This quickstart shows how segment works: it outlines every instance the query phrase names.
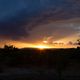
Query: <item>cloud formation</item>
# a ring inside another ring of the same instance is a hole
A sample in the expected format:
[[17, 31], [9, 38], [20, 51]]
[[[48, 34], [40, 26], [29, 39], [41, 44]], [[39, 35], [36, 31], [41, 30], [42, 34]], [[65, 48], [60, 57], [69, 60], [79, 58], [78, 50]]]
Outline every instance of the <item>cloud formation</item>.
[[[79, 18], [80, 16], [80, 1], [78, 0], [33, 0], [35, 1], [31, 0], [12, 0], [14, 1], [8, 0], [9, 1], [4, 0], [0, 0], [0, 36], [2, 36], [13, 39], [14, 40], [18, 40], [24, 37], [29, 35], [31, 30], [35, 27], [36, 27], [43, 24], [49, 23], [49, 21], [54, 21], [52, 22], [58, 21], [71, 19], [75, 18]], [[55, 29], [54, 25], [52, 29], [54, 29], [55, 31]]]

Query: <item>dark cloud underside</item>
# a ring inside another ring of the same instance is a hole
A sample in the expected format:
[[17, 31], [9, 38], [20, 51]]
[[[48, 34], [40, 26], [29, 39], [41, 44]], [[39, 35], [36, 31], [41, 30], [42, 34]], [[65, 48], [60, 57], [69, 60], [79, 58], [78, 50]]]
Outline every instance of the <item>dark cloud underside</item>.
[[14, 39], [17, 40], [21, 38], [29, 35], [30, 30], [31, 30], [35, 27], [36, 27], [41, 24], [45, 24], [50, 20], [54, 21], [63, 20], [69, 19], [78, 18], [80, 17], [80, 1], [78, 0], [12, 0], [14, 1], [10, 0], [0, 0], [0, 36], [6, 36], [12, 38], [10, 39]]

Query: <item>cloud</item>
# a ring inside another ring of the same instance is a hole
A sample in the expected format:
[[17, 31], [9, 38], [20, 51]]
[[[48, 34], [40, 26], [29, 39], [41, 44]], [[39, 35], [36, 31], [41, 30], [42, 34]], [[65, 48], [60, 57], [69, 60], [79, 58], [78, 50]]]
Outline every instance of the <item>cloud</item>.
[[[70, 23], [70, 21], [69, 22], [65, 20], [65, 21], [60, 21], [60, 22], [58, 21], [58, 22], [51, 22], [51, 23], [48, 23], [43, 25], [39, 25], [39, 26], [37, 26], [37, 28], [36, 28], [33, 31], [31, 31], [31, 33], [30, 33], [31, 35], [29, 36], [29, 38], [26, 40], [31, 41], [32, 40], [32, 41], [35, 41], [35, 40], [39, 41], [40, 40], [42, 41], [42, 40], [48, 40], [49, 39], [49, 41], [56, 41], [56, 40], [61, 40], [67, 37], [73, 37], [76, 38], [75, 35], [78, 36], [77, 34], [78, 34], [78, 31], [75, 29], [75, 26], [73, 26], [71, 24], [74, 24], [74, 22], [71, 21], [71, 23]], [[75, 24], [76, 24], [76, 23]], [[73, 35], [74, 35], [74, 36]], [[69, 38], [68, 39], [69, 39]], [[29, 40], [28, 39], [29, 39]], [[72, 39], [71, 39], [72, 40]]]
[[[45, 23], [50, 23], [50, 21], [58, 21], [70, 19], [80, 17], [80, 4], [79, 6], [80, 1], [78, 0], [33, 0], [35, 1], [31, 0], [18, 0], [10, 1], [12, 0], [5, 1], [7, 0], [1, 0], [0, 3], [0, 9], [1, 7], [0, 12], [0, 36], [6, 36], [14, 40], [18, 40], [24, 37], [24, 38], [28, 36], [29, 36], [29, 35], [31, 31], [35, 26], [35, 28], [40, 25], [47, 24]], [[55, 26], [54, 29], [55, 31]]]

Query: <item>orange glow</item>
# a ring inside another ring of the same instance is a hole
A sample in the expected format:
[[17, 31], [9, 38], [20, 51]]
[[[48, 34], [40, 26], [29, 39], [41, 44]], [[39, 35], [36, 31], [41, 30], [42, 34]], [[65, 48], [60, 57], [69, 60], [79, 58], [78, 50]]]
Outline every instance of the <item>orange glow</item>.
[[39, 45], [34, 47], [37, 48], [41, 50], [50, 48], [50, 47], [43, 45]]
[[[75, 42], [77, 38], [76, 35], [74, 35], [72, 36], [64, 37], [64, 38], [54, 41], [51, 43], [46, 40], [36, 40], [36, 42], [32, 43], [27, 42], [23, 42], [10, 40], [1, 41], [0, 43], [0, 47], [4, 47], [5, 43], [7, 45], [13, 45], [18, 48], [37, 48], [41, 50], [47, 49], [50, 48], [72, 48], [77, 46], [75, 45], [66, 44], [70, 41], [71, 41]], [[74, 37], [75, 37], [75, 38], [74, 39]]]
[[48, 41], [43, 41], [43, 43], [48, 43]]

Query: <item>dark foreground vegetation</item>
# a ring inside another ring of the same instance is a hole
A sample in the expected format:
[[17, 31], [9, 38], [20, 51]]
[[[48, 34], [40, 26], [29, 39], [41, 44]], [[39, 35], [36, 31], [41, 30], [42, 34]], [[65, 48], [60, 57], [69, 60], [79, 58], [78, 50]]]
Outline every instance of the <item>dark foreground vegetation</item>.
[[19, 49], [12, 47], [5, 46], [3, 49], [0, 49], [0, 80], [23, 80], [21, 79], [26, 80], [80, 80], [80, 48], [78, 47], [79, 48], [63, 49], [47, 49], [43, 50], [27, 48], [21, 49]]

